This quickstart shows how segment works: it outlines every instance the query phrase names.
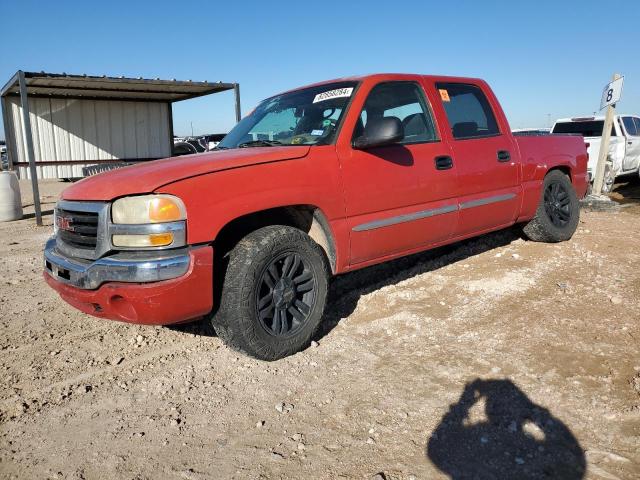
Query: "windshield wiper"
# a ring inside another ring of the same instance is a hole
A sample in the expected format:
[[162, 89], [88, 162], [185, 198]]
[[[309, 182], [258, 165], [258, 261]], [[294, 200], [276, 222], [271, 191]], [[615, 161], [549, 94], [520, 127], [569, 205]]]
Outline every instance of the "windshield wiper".
[[252, 141], [249, 141], [238, 144], [238, 148], [256, 147], [263, 146], [271, 146], [282, 145], [282, 142], [275, 140], [256, 140]]

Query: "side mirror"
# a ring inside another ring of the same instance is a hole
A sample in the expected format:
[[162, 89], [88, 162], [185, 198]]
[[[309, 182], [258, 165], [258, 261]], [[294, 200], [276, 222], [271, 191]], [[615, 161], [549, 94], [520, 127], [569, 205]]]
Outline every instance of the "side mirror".
[[381, 117], [383, 118], [371, 119], [366, 126], [363, 135], [357, 138], [353, 142], [354, 149], [364, 149], [393, 144], [401, 141], [404, 137], [404, 130], [401, 121], [396, 117]]

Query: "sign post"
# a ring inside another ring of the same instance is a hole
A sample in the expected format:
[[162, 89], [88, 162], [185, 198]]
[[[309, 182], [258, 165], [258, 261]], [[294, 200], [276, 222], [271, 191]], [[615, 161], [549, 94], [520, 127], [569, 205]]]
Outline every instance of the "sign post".
[[601, 140], [599, 154], [595, 174], [592, 193], [595, 195], [600, 195], [603, 187], [605, 168], [608, 155], [611, 133], [615, 111], [615, 105], [621, 98], [624, 77], [614, 73], [613, 81], [604, 88], [601, 100], [600, 109], [607, 108]]

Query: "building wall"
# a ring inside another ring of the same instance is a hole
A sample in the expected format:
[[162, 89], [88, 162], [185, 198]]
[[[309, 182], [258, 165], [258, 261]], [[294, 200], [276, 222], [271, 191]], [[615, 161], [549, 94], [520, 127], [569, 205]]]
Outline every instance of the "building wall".
[[[171, 146], [168, 104], [163, 102], [151, 102], [42, 98], [29, 98], [29, 106], [35, 158], [38, 178], [71, 178], [82, 177], [82, 167], [110, 161], [161, 158], [171, 155]], [[7, 136], [12, 138], [8, 143], [10, 157], [21, 178], [30, 178], [23, 133], [24, 125], [19, 97], [6, 97], [8, 123], [5, 127]], [[55, 162], [60, 164], [40, 164], [43, 162]], [[62, 164], [69, 161], [82, 163]]]

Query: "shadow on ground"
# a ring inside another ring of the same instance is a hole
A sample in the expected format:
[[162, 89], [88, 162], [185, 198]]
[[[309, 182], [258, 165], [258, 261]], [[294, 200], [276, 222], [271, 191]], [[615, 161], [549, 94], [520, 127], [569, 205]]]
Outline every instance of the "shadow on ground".
[[640, 177], [636, 174], [618, 178], [610, 195], [611, 199], [621, 204], [640, 203]]
[[601, 196], [589, 195], [581, 200], [581, 208], [586, 211], [607, 212], [618, 212], [623, 210], [630, 213], [636, 214], [640, 213], [640, 179], [637, 174], [618, 177], [611, 193]]
[[455, 480], [472, 479], [553, 479], [578, 480], [584, 478], [586, 467], [584, 451], [568, 427], [555, 417], [545, 408], [534, 403], [510, 380], [477, 379], [466, 385], [457, 403], [452, 405], [428, 440], [426, 454], [436, 467]]
[[436, 270], [445, 266], [508, 244], [523, 237], [520, 225], [514, 227], [424, 252], [394, 260], [336, 277], [332, 280], [323, 322], [315, 339], [318, 340], [330, 332], [340, 321], [353, 313], [361, 297], [381, 288], [399, 283], [412, 277]]
[[[54, 210], [52, 209], [48, 210], [44, 210], [40, 212], [42, 216], [51, 215], [54, 213]], [[22, 220], [27, 219], [35, 218], [35, 213], [26, 213], [28, 214], [23, 214]]]
[[[519, 225], [510, 228], [453, 244], [387, 262], [333, 278], [331, 282], [323, 321], [313, 340], [319, 340], [330, 332], [342, 319], [351, 315], [357, 306], [360, 297], [381, 288], [401, 282], [415, 276], [435, 270], [470, 257], [508, 244], [523, 237]], [[217, 336], [208, 319], [201, 321], [167, 326], [169, 329], [202, 336]]]

